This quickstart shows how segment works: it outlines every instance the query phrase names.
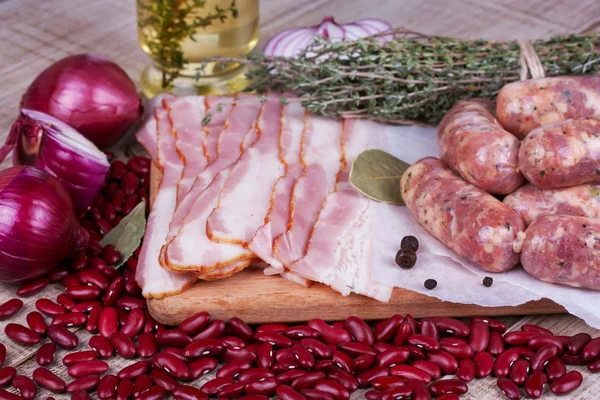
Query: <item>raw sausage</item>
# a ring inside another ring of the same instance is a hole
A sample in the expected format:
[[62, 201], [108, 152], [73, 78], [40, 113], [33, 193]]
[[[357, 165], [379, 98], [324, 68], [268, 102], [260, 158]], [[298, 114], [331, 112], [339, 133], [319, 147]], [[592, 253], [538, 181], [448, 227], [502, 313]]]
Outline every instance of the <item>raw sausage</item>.
[[600, 220], [584, 217], [562, 216], [544, 216], [535, 220], [528, 228], [525, 233], [525, 240], [521, 256], [521, 262], [524, 269], [533, 276], [543, 281], [576, 287], [581, 287], [600, 291]]
[[521, 139], [527, 136], [529, 132], [540, 126], [569, 119], [600, 115], [600, 76], [580, 76], [578, 77], [555, 77], [515, 82], [505, 85], [500, 91], [497, 97], [497, 117], [503, 127]]
[[420, 225], [424, 227], [427, 231], [460, 256], [475, 264], [486, 271], [497, 272], [505, 271], [515, 266], [519, 258], [512, 245], [518, 233], [524, 230], [523, 222], [516, 212], [486, 192], [463, 180], [442, 164], [439, 159], [429, 157], [419, 161], [407, 169], [402, 176], [400, 190], [405, 203]]
[[526, 226], [530, 224], [537, 218], [543, 215], [562, 215], [583, 216], [593, 218], [600, 218], [600, 184], [587, 184], [558, 189], [542, 189], [530, 184], [528, 184], [518, 189], [504, 198], [503, 202], [516, 211], [523, 220]]
[[546, 188], [555, 188], [568, 187], [586, 183], [600, 182], [600, 117], [590, 117], [588, 118], [569, 120], [536, 128], [523, 140], [519, 154], [519, 168], [528, 181], [539, 187]]
[[494, 116], [494, 106], [492, 102], [482, 99], [474, 99], [458, 103], [443, 117], [438, 129], [438, 140], [441, 160], [465, 180], [493, 194], [507, 194], [512, 192], [522, 185], [525, 180], [517, 169], [520, 141], [500, 125]]

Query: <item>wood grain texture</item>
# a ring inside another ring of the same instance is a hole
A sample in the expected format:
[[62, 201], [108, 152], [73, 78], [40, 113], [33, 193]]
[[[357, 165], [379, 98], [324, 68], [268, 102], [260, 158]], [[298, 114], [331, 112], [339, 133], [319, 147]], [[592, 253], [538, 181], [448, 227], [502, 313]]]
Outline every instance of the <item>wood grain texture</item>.
[[[261, 46], [272, 35], [282, 29], [318, 23], [324, 15], [333, 15], [342, 22], [364, 17], [384, 17], [393, 24], [425, 33], [470, 38], [482, 37], [487, 39], [544, 38], [557, 34], [600, 30], [600, 8], [597, 0], [354, 0], [261, 0]], [[142, 69], [150, 61], [137, 44], [135, 13], [135, 2], [131, 0], [0, 0], [0, 140], [3, 140], [16, 116], [21, 95], [36, 75], [52, 62], [71, 54], [89, 52], [102, 54], [116, 61], [137, 81]], [[566, 314], [522, 317], [500, 317], [513, 331], [525, 323], [535, 323], [552, 330], [558, 335], [571, 335], [582, 331], [600, 337], [600, 331], [593, 329], [577, 318]], [[34, 356], [35, 348], [16, 345], [4, 337], [4, 328], [9, 321], [0, 321], [0, 341], [8, 347], [7, 365], [18, 366], [19, 373], [29, 375], [36, 367]], [[586, 377], [581, 388], [568, 396], [560, 397], [545, 393], [543, 399], [566, 399], [595, 400], [600, 398], [600, 376], [587, 373], [584, 368], [578, 368]], [[469, 383], [469, 392], [460, 399], [479, 400], [503, 399], [492, 378]], [[51, 285], [43, 294], [24, 300], [26, 305], [13, 320], [23, 324], [26, 314], [34, 309], [33, 302], [40, 297], [55, 298], [61, 291], [60, 285]], [[0, 303], [15, 296], [16, 286], [0, 283]], [[132, 362], [117, 358], [111, 358], [111, 369], [113, 373]], [[51, 368], [67, 381], [72, 381], [56, 361]], [[54, 395], [41, 389], [38, 397], [43, 399], [51, 395], [57, 399], [69, 399], [67, 395]], [[87, 337], [84, 333], [79, 334], [81, 344], [77, 350], [86, 349]], [[197, 386], [215, 375], [210, 373], [192, 385]], [[361, 391], [352, 395], [352, 400], [365, 398]], [[57, 354], [57, 359], [66, 353], [60, 350]], [[401, 307], [393, 313], [406, 312]]]

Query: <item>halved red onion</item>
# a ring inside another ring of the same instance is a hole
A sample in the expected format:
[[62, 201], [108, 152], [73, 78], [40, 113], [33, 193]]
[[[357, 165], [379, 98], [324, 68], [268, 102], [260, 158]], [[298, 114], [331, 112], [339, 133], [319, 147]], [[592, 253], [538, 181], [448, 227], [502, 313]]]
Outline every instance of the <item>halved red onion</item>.
[[7, 148], [14, 148], [13, 159], [13, 165], [32, 165], [56, 177], [63, 185], [69, 194], [77, 211], [82, 210], [90, 204], [104, 182], [110, 166], [105, 154], [99, 150], [96, 146], [73, 128], [61, 121], [45, 113], [22, 108], [20, 116], [13, 125], [6, 144]]
[[[277, 56], [291, 58], [296, 57], [312, 43], [314, 36], [321, 36], [333, 42], [345, 40], [355, 40], [379, 33], [385, 32], [391, 29], [391, 25], [384, 20], [373, 18], [362, 19], [348, 24], [337, 24], [332, 16], [328, 16], [318, 25], [302, 28], [294, 28], [283, 31], [272, 37], [266, 44], [263, 50], [264, 54], [272, 57]], [[381, 42], [392, 40], [393, 35], [385, 35], [380, 37]]]

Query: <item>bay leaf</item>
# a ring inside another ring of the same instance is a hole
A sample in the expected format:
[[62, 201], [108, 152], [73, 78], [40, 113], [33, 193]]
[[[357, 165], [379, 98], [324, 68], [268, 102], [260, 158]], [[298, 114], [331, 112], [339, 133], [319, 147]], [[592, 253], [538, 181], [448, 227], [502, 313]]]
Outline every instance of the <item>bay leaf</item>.
[[146, 205], [143, 199], [131, 212], [127, 215], [110, 231], [101, 239], [100, 244], [103, 247], [111, 244], [117, 248], [121, 254], [121, 258], [116, 264], [110, 265], [115, 269], [120, 267], [129, 258], [139, 246], [144, 235], [146, 224], [146, 220], [145, 213]]
[[376, 149], [372, 149], [364, 151], [358, 155], [352, 164], [349, 181], [355, 188], [368, 197], [378, 201], [399, 205], [404, 205], [400, 190], [400, 182], [402, 175], [410, 165], [386, 152]]

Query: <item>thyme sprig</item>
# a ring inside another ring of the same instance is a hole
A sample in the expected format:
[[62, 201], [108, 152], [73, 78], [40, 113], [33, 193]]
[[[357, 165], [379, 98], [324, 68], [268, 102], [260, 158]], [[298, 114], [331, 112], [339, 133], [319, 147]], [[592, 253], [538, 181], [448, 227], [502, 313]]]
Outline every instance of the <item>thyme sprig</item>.
[[197, 29], [211, 25], [215, 21], [225, 22], [229, 15], [236, 19], [238, 15], [238, 10], [236, 6], [236, 0], [231, 0], [229, 8], [222, 8], [217, 5], [212, 13], [202, 16], [192, 14], [206, 6], [206, 0], [149, 0], [137, 0], [138, 8], [145, 11], [145, 17], [140, 19], [138, 23], [143, 32], [153, 32], [145, 37], [151, 56], [160, 67], [162, 71], [162, 89], [168, 88], [178, 76], [188, 61], [184, 56], [181, 44], [184, 39], [188, 38], [193, 40]]
[[[394, 41], [383, 43], [375, 37], [349, 42], [332, 43], [316, 36], [313, 44], [296, 59], [269, 57], [259, 53], [252, 53], [241, 59], [220, 59], [224, 62], [235, 61], [253, 65], [248, 77], [253, 81], [251, 89], [261, 92], [267, 89], [294, 93], [301, 98], [304, 106], [314, 113], [335, 117], [349, 116], [395, 123], [410, 123], [417, 121], [433, 124], [437, 123], [448, 109], [459, 100], [476, 97], [494, 99], [501, 87], [507, 83], [518, 80], [521, 70], [519, 45], [514, 42], [494, 42], [483, 40], [461, 40], [444, 37], [415, 36], [412, 32], [398, 31]], [[532, 42], [533, 46], [541, 61], [547, 76], [592, 74], [600, 72], [600, 34], [585, 36], [570, 35]]]

